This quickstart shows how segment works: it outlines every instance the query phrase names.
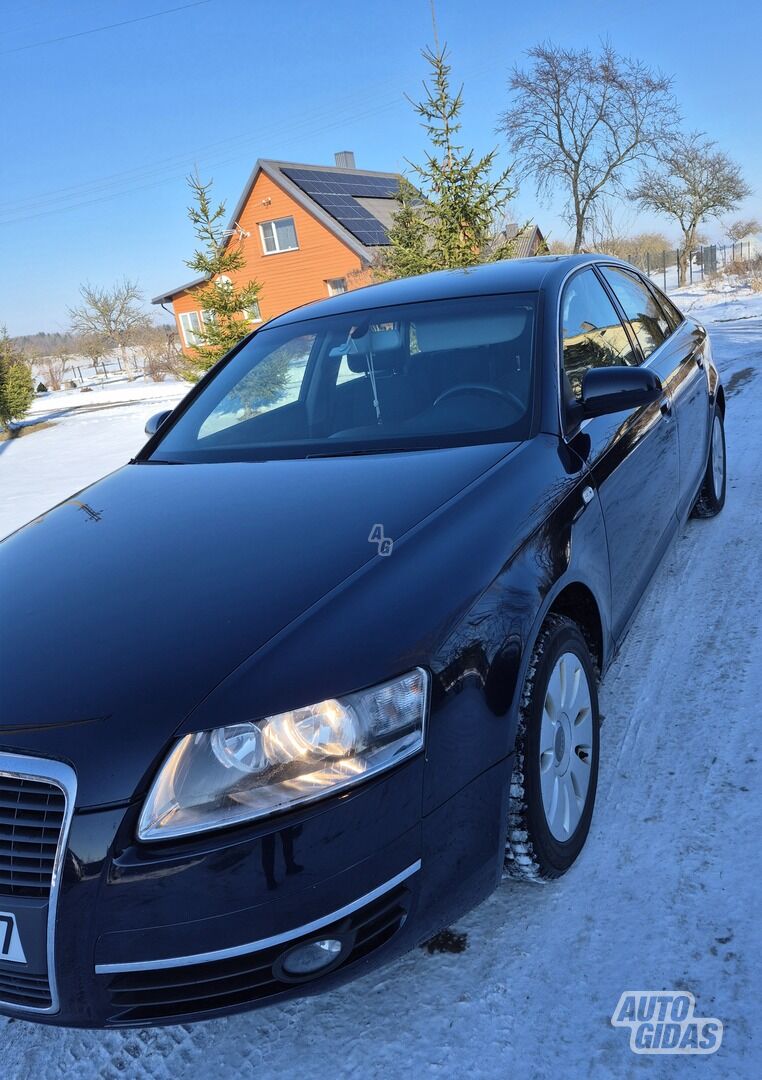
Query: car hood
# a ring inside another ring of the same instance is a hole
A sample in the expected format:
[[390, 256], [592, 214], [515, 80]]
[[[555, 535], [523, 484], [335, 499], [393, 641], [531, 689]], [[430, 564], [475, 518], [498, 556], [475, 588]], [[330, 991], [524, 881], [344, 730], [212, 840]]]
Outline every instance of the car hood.
[[70, 758], [80, 775], [80, 804], [95, 805], [129, 799], [155, 766], [155, 760], [185, 716], [238, 665], [322, 597], [379, 554], [369, 536], [377, 525], [392, 542], [470, 484], [516, 446], [504, 444], [344, 458], [193, 465], [131, 464], [60, 504], [0, 543], [0, 608], [3, 626], [0, 653], [0, 748]]

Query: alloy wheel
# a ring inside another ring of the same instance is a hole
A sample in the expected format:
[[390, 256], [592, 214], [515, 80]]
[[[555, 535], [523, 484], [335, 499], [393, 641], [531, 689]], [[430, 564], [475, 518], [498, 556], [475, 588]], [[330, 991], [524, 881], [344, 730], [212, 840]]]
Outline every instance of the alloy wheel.
[[722, 491], [725, 468], [725, 458], [724, 443], [721, 422], [718, 416], [715, 416], [713, 424], [712, 439], [712, 471], [715, 494], [719, 497]]
[[547, 685], [542, 716], [540, 738], [540, 776], [543, 807], [549, 829], [555, 839], [562, 842], [569, 840], [577, 827], [584, 811], [590, 780], [593, 740], [593, 717], [590, 688], [582, 662], [573, 652], [565, 652], [557, 660]]

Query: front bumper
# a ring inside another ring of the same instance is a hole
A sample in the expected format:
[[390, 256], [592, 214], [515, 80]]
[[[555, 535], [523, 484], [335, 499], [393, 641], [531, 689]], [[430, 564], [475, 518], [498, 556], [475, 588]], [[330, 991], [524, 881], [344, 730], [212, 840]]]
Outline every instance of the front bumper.
[[[177, 843], [145, 845], [134, 841], [139, 804], [74, 813], [62, 837], [60, 870], [51, 899], [46, 973], [56, 995], [47, 1010], [10, 1003], [0, 990], [0, 1012], [59, 1025], [97, 1027], [187, 1022], [328, 989], [404, 952], [462, 914], [493, 889], [501, 873], [509, 760], [491, 767], [430, 814], [422, 816], [424, 757], [419, 757], [353, 791], [267, 823]], [[335, 937], [343, 943], [338, 965], [326, 973], [298, 983], [284, 976], [279, 961], [284, 952], [315, 937]], [[0, 988], [38, 976], [26, 965], [0, 959]], [[0, 883], [0, 912], [23, 908], [20, 898], [4, 894]], [[37, 758], [39, 776], [50, 775], [51, 762]], [[12, 758], [0, 752], [0, 774]]]

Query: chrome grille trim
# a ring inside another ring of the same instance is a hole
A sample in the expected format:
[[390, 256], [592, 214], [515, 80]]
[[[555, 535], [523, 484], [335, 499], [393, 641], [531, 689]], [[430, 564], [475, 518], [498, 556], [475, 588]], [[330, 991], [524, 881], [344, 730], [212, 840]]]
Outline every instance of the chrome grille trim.
[[0, 752], [0, 778], [35, 781], [51, 784], [59, 788], [64, 797], [64, 811], [52, 870], [48, 906], [47, 934], [46, 938], [47, 976], [50, 993], [50, 1006], [40, 1007], [15, 1004], [0, 998], [0, 1006], [22, 1013], [39, 1014], [54, 1014], [60, 1010], [56, 976], [55, 953], [55, 931], [57, 908], [61, 879], [71, 823], [75, 805], [77, 781], [75, 771], [68, 765], [59, 761], [11, 753]]
[[419, 859], [405, 869], [373, 890], [341, 908], [322, 917], [284, 932], [241, 945], [198, 954], [181, 956], [165, 959], [103, 964], [96, 965], [95, 972], [100, 975], [167, 969], [213, 962], [257, 952], [310, 934], [355, 912], [390, 891], [420, 870], [422, 863]]

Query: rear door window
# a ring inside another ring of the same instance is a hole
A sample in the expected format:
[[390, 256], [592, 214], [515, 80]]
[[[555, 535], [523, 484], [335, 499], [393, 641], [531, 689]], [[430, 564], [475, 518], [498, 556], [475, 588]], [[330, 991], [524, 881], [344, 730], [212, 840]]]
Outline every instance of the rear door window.
[[645, 360], [666, 340], [673, 331], [665, 314], [648, 288], [636, 275], [622, 269], [603, 265], [600, 270], [619, 301], [640, 345]]
[[669, 323], [671, 329], [673, 333], [684, 320], [684, 316], [675, 305], [653, 282], [649, 282], [650, 289], [655, 296]]

